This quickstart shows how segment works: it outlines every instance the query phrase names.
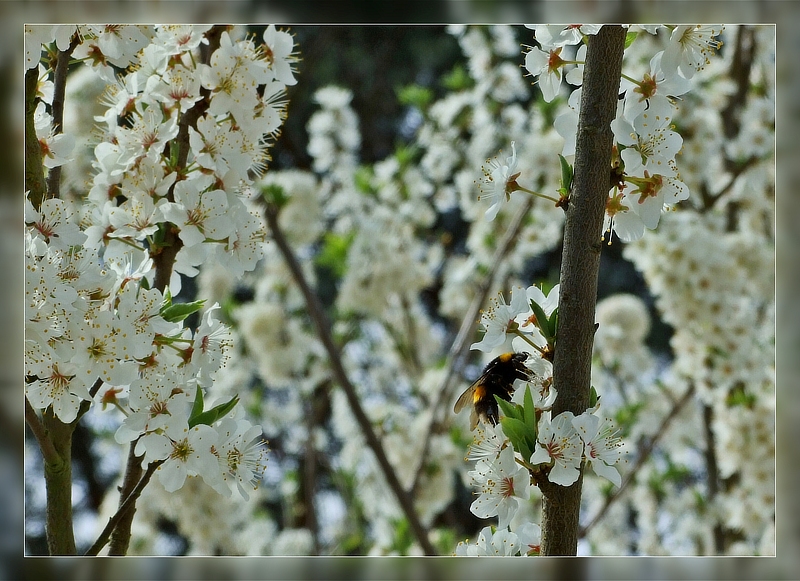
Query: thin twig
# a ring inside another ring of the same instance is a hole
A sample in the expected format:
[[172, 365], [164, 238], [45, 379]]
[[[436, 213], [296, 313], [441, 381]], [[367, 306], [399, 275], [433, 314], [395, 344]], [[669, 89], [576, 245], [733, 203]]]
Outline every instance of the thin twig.
[[94, 544], [86, 551], [85, 556], [96, 556], [108, 542], [112, 533], [121, 519], [134, 504], [156, 470], [165, 461], [161, 460], [152, 463], [148, 466], [147, 470], [134, 488], [118, 509], [116, 513], [112, 516]]
[[[713, 430], [713, 408], [705, 403], [703, 406], [703, 419], [704, 433], [706, 441], [705, 457], [707, 470], [707, 481], [708, 491], [707, 500], [709, 505], [713, 506], [719, 491], [719, 473], [716, 450], [716, 443]], [[721, 521], [717, 520], [714, 525], [713, 530], [714, 554], [719, 555], [725, 554], [725, 536], [723, 527]]]
[[463, 366], [464, 359], [466, 355], [467, 339], [471, 337], [477, 324], [478, 313], [485, 302], [489, 292], [493, 285], [495, 276], [503, 260], [516, 241], [523, 224], [525, 218], [533, 206], [534, 198], [530, 197], [513, 219], [493, 256], [488, 272], [478, 286], [477, 291], [462, 321], [461, 326], [448, 355], [447, 372], [438, 391], [438, 395], [431, 409], [431, 421], [425, 433], [425, 439], [411, 489], [412, 496], [416, 493], [424, 470], [432, 439], [439, 421], [437, 416], [444, 403], [449, 401], [452, 391], [452, 379]]
[[356, 390], [344, 370], [338, 348], [334, 343], [329, 322], [317, 297], [309, 286], [298, 261], [278, 223], [278, 209], [272, 204], [267, 204], [265, 216], [273, 238], [304, 297], [312, 321], [328, 355], [332, 371], [337, 382], [343, 390], [353, 414], [361, 429], [367, 444], [374, 453], [388, 484], [396, 496], [416, 538], [426, 555], [435, 555], [436, 552], [414, 508], [411, 495], [403, 488], [394, 469], [388, 459], [380, 441], [374, 431], [371, 423], [360, 403]]
[[416, 336], [416, 330], [411, 312], [411, 306], [406, 295], [402, 293], [400, 298], [401, 302], [403, 317], [407, 330], [408, 339], [407, 343], [408, 347], [408, 357], [415, 373], [418, 375], [421, 371], [422, 366], [419, 359], [417, 349], [418, 342]]
[[51, 439], [44, 427], [39, 417], [26, 396], [25, 399], [25, 420], [38, 443], [45, 463], [57, 462], [61, 460], [60, 455], [55, 448]]
[[579, 530], [579, 538], [585, 537], [591, 529], [594, 526], [599, 522], [614, 502], [620, 498], [628, 486], [635, 478], [638, 472], [650, 456], [655, 446], [664, 434], [672, 421], [677, 415], [683, 407], [691, 398], [695, 390], [693, 384], [688, 387], [681, 399], [674, 403], [672, 408], [662, 421], [656, 433], [640, 448], [637, 460], [632, 469], [627, 473], [620, 486], [613, 494], [607, 497], [604, 504], [595, 516], [590, 520], [588, 524]]
[[315, 503], [315, 498], [317, 474], [317, 454], [315, 442], [316, 415], [313, 410], [314, 401], [310, 403], [312, 408], [308, 416], [308, 436], [307, 436], [305, 457], [303, 465], [303, 502], [304, 506], [303, 525], [310, 530], [312, 536], [313, 554], [320, 555], [319, 530], [318, 521]]
[[83, 400], [80, 405], [76, 418], [72, 423], [73, 425], [77, 425], [78, 422], [90, 409], [95, 396], [98, 392], [100, 388], [103, 384], [103, 379], [98, 377], [93, 385], [89, 390], [90, 398], [89, 400]]
[[[69, 46], [65, 51], [58, 51], [54, 73], [54, 90], [51, 109], [53, 131], [54, 135], [61, 134], [63, 130], [63, 114], [67, 76], [71, 54], [80, 42], [80, 38], [76, 31]], [[62, 166], [52, 167], [48, 173], [47, 181], [48, 197], [53, 198], [59, 198]]]

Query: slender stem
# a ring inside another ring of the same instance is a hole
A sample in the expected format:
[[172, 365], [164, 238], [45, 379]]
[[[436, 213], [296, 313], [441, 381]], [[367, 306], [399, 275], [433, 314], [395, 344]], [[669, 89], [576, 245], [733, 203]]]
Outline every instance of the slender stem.
[[527, 343], [533, 348], [537, 351], [544, 356], [545, 355], [545, 351], [533, 342], [530, 337], [518, 330], [512, 331], [515, 336], [519, 337]]
[[[141, 465], [141, 458], [135, 454], [135, 447], [138, 440], [134, 440], [129, 447], [125, 471], [120, 489], [120, 503], [114, 521], [113, 526], [109, 525], [110, 542], [109, 555], [116, 556], [123, 556], [127, 554], [131, 535], [131, 526], [136, 510], [135, 501], [138, 496], [132, 495], [141, 481], [144, 471]], [[127, 502], [132, 499], [130, 503]]]
[[437, 432], [439, 410], [443, 408], [444, 403], [450, 400], [452, 393], [452, 380], [457, 370], [462, 368], [468, 345], [467, 339], [471, 337], [477, 324], [478, 313], [486, 301], [488, 294], [494, 283], [495, 276], [502, 263], [504, 258], [514, 245], [524, 222], [525, 217], [533, 206], [534, 198], [528, 198], [509, 226], [504, 236], [493, 255], [488, 272], [478, 287], [474, 298], [463, 318], [461, 326], [448, 355], [447, 373], [438, 391], [438, 395], [432, 407], [430, 424], [425, 432], [425, 439], [411, 489], [412, 497], [416, 494], [424, 472], [433, 435]]
[[315, 442], [316, 414], [313, 410], [316, 401], [311, 400], [310, 405], [312, 409], [308, 415], [307, 436], [305, 448], [305, 456], [303, 462], [303, 473], [302, 500], [304, 509], [303, 516], [303, 526], [311, 532], [314, 556], [320, 554], [319, 530], [315, 499], [317, 476], [317, 453]]
[[[707, 499], [708, 504], [713, 506], [720, 489], [719, 482], [720, 475], [718, 467], [715, 436], [713, 430], [713, 410], [711, 406], [703, 404], [703, 421], [704, 433], [706, 441], [705, 454], [708, 492]], [[719, 519], [715, 519], [716, 521], [713, 526], [714, 554], [719, 555], [725, 554], [725, 536], [722, 524]]]
[[579, 537], [584, 538], [594, 526], [601, 520], [608, 510], [623, 494], [629, 485], [635, 478], [638, 472], [650, 456], [656, 445], [665, 434], [670, 424], [694, 394], [694, 385], [692, 384], [678, 401], [674, 402], [672, 407], [661, 423], [653, 436], [646, 441], [639, 449], [637, 460], [633, 467], [625, 476], [619, 488], [611, 495], [607, 497], [603, 505], [597, 513], [579, 532]]
[[[79, 34], [75, 33], [69, 46], [66, 50], [58, 52], [54, 74], [54, 91], [52, 103], [53, 133], [58, 134], [63, 133], [63, 115], [67, 74], [69, 66], [70, 56], [80, 42]], [[60, 197], [61, 165], [50, 169], [48, 173], [47, 182], [48, 196], [52, 198], [56, 198]]]
[[278, 209], [272, 204], [267, 204], [265, 215], [272, 237], [279, 249], [304, 297], [309, 311], [309, 315], [316, 328], [319, 337], [328, 355], [334, 377], [344, 392], [352, 412], [361, 429], [367, 444], [374, 454], [389, 486], [395, 494], [416, 538], [426, 555], [435, 555], [436, 552], [416, 512], [411, 495], [403, 488], [394, 469], [388, 459], [382, 445], [361, 405], [355, 388], [349, 379], [344, 369], [338, 349], [332, 338], [330, 324], [318, 299], [308, 284], [298, 261], [278, 223]]
[[528, 189], [517, 184], [517, 190], [522, 191], [541, 198], [557, 203], [559, 202], [559, 199]]
[[422, 366], [419, 360], [417, 347], [418, 343], [416, 335], [416, 327], [411, 312], [411, 306], [406, 295], [402, 293], [401, 298], [401, 303], [404, 323], [406, 327], [408, 351], [408, 358], [416, 375], [421, 373]]
[[637, 86], [641, 86], [642, 82], [637, 80], [634, 78], [624, 73], [621, 73], [621, 77], [637, 85]]

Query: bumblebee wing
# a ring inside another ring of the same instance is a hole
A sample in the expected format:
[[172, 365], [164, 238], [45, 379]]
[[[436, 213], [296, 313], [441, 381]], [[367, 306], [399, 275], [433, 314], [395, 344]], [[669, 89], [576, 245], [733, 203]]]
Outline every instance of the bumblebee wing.
[[473, 407], [471, 411], [470, 418], [470, 431], [474, 431], [477, 426], [478, 422], [478, 416], [477, 412], [474, 407]]
[[454, 413], [460, 413], [467, 405], [472, 404], [473, 394], [475, 387], [478, 383], [478, 381], [469, 386], [459, 397], [454, 406]]

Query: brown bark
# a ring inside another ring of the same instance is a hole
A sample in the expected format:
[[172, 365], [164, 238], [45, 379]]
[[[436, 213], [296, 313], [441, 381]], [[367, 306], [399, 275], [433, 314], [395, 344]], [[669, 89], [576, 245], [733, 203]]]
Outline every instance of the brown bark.
[[[573, 188], [566, 216], [560, 280], [559, 323], [554, 362], [554, 385], [559, 393], [552, 410], [553, 417], [567, 410], [578, 416], [587, 409], [589, 401], [592, 352], [603, 217], [609, 188], [609, 177], [613, 137], [610, 124], [615, 117], [626, 30], [619, 26], [605, 26], [588, 42], [577, 136]], [[577, 547], [582, 479], [582, 474], [572, 486], [543, 486], [542, 555], [576, 555]]]

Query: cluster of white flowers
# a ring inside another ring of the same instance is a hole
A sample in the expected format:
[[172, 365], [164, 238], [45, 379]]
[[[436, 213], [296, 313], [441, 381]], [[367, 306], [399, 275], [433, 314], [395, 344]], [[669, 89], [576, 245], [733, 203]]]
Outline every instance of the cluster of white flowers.
[[598, 325], [593, 346], [595, 356], [592, 380], [598, 391], [608, 396], [618, 396], [623, 402], [628, 400], [631, 391], [643, 389], [653, 378], [655, 361], [652, 353], [645, 343], [651, 327], [650, 316], [644, 301], [635, 295], [629, 294], [614, 294], [598, 302], [596, 308], [596, 318]]
[[[630, 76], [623, 71], [623, 82], [620, 89], [625, 95], [619, 102], [616, 119], [612, 122], [617, 154], [615, 161], [620, 178], [607, 199], [605, 229], [614, 231], [622, 241], [633, 241], [643, 237], [645, 227], [652, 230], [657, 226], [663, 209], [689, 197], [689, 192], [678, 173], [675, 157], [683, 145], [682, 137], [673, 130], [671, 123], [676, 113], [675, 98], [685, 94], [691, 88], [690, 79], [709, 62], [708, 55], [722, 44], [715, 38], [722, 33], [722, 27], [702, 26], [677, 26], [672, 31], [666, 47], [651, 58], [649, 69], [639, 77]], [[564, 80], [577, 87], [569, 96], [569, 108], [556, 118], [554, 125], [566, 141], [562, 152], [565, 157], [574, 155], [575, 142], [587, 37], [597, 33], [601, 27], [593, 25], [560, 27], [547, 25], [531, 26], [539, 47], [532, 47], [525, 57], [525, 68], [535, 78], [546, 102], [551, 102], [558, 96]], [[635, 27], [631, 26], [628, 33], [635, 36], [641, 31], [656, 35], [661, 26]]]
[[[739, 231], [726, 231], [722, 216], [712, 214], [676, 213], [665, 220], [657, 235], [625, 250], [626, 254], [640, 267], [656, 295], [665, 320], [675, 328], [671, 343], [675, 359], [670, 369], [680, 380], [694, 386], [700, 401], [713, 411], [713, 424], [707, 427], [714, 432], [720, 477], [727, 480], [737, 474], [741, 480], [739, 485], [715, 499], [715, 512], [729, 529], [746, 531], [747, 540], [756, 545], [774, 518], [775, 388], [774, 329], [774, 309], [770, 306], [774, 291], [774, 256], [766, 237]], [[699, 437], [702, 424], [695, 421]]]
[[[266, 461], [259, 428], [240, 416], [203, 417], [196, 408], [232, 349], [231, 330], [220, 321], [217, 305], [207, 310], [194, 333], [183, 325], [169, 295], [154, 287], [155, 260], [168, 229], [175, 229], [181, 242], [168, 288], [173, 294], [180, 293], [181, 275], [196, 276], [198, 265], [216, 257], [235, 277], [254, 267], [262, 252], [263, 231], [258, 216], [246, 206], [247, 186], [265, 169], [268, 147], [283, 122], [285, 85], [294, 84], [292, 36], [269, 26], [260, 45], [250, 38], [236, 39], [228, 30], [222, 31], [206, 65], [200, 55], [209, 45], [210, 26], [47, 26], [26, 28], [27, 68], [39, 67], [38, 103], [34, 119], [46, 169], [66, 163], [73, 136], [52, 131], [52, 71], [39, 64], [39, 56], [74, 45], [73, 57], [83, 61], [108, 84], [103, 100], [102, 136], [94, 151], [96, 172], [79, 216], [68, 201], [46, 198], [37, 209], [29, 200], [26, 209], [26, 394], [34, 409], [51, 409], [62, 422], [72, 422], [96, 393], [104, 404], [113, 403], [126, 416], [115, 436], [118, 443], [134, 442], [144, 465], [157, 461], [160, 481], [169, 492], [181, 488], [189, 475], [199, 475], [219, 492], [230, 496], [232, 483], [245, 498], [256, 487]], [[197, 112], [196, 129], [188, 124], [189, 115]]]

